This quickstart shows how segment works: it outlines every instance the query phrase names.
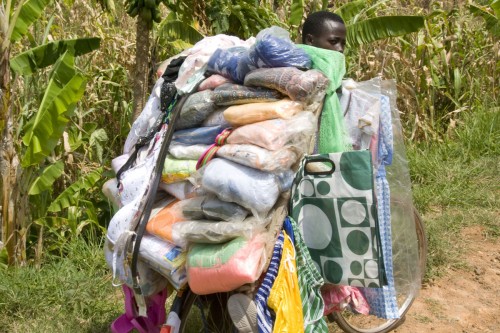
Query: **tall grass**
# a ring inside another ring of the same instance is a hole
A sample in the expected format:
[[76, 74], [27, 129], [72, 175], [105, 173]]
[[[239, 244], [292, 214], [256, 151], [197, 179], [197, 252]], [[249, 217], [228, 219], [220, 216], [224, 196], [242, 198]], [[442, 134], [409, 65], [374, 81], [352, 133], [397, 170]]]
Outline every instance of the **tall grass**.
[[486, 106], [473, 113], [465, 116], [458, 127], [450, 133], [450, 137], [439, 143], [410, 143], [408, 151], [415, 203], [423, 215], [426, 224], [429, 247], [427, 274], [427, 278], [431, 279], [441, 274], [446, 267], [455, 267], [463, 264], [461, 259], [466, 249], [463, 245], [461, 231], [464, 227], [475, 225], [481, 226], [485, 237], [500, 237], [500, 222], [498, 218], [500, 214], [500, 144], [500, 109]]
[[58, 257], [51, 255], [47, 255], [43, 264], [38, 268], [33, 266], [18, 268], [0, 269], [0, 332], [10, 333], [21, 332], [38, 332], [42, 333], [63, 332], [86, 332], [91, 333], [108, 332], [110, 323], [123, 311], [123, 298], [119, 289], [114, 288], [111, 284], [109, 271], [105, 263], [102, 251], [102, 244], [96, 240], [85, 242], [80, 238], [76, 238], [65, 245], [66, 257]]

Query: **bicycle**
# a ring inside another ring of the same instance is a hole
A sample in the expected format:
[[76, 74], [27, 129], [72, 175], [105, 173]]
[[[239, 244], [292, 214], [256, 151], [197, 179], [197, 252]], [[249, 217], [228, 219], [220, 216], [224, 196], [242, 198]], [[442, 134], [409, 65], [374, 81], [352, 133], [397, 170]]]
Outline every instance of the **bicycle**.
[[[235, 331], [227, 311], [225, 304], [230, 294], [225, 293], [203, 296], [198, 295], [187, 289], [183, 294], [180, 321], [179, 333], [210, 332], [233, 333]], [[335, 322], [345, 333], [385, 333], [393, 330], [404, 323], [405, 316], [413, 303], [416, 296], [416, 289], [412, 289], [406, 294], [404, 292], [399, 293], [397, 298], [398, 302], [400, 318], [387, 320], [378, 318], [374, 316], [357, 315], [347, 311], [333, 313], [327, 317], [330, 322]], [[427, 246], [424, 224], [417, 210], [413, 207], [419, 256], [419, 266], [422, 279], [425, 271]], [[219, 323], [210, 316], [210, 310], [214, 308], [223, 310], [219, 315]]]

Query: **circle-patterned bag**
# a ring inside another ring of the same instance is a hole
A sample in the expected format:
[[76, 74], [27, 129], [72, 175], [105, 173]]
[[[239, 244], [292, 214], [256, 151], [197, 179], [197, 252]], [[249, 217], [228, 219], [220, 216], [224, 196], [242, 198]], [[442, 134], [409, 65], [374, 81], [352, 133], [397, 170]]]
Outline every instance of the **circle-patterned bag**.
[[312, 258], [326, 283], [364, 287], [379, 288], [386, 284], [381, 248], [373, 181], [373, 171], [370, 151], [364, 150], [327, 154], [306, 156], [301, 163], [292, 188], [291, 215], [297, 222]]

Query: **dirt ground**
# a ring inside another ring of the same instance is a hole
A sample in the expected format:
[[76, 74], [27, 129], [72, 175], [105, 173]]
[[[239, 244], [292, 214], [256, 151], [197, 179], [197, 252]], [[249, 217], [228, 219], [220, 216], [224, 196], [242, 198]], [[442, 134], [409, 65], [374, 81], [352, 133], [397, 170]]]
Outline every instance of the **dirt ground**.
[[467, 265], [457, 270], [449, 269], [439, 278], [424, 286], [406, 317], [405, 323], [394, 331], [398, 333], [440, 332], [461, 333], [493, 333], [500, 332], [500, 241], [493, 239], [486, 239], [481, 227], [471, 227], [463, 230], [464, 246], [468, 255], [464, 259]]

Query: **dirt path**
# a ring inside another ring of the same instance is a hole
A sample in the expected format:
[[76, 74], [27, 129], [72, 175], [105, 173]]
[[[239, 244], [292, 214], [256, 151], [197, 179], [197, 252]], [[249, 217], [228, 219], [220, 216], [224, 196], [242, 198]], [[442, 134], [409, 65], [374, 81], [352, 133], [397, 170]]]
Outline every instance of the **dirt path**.
[[500, 241], [492, 239], [485, 239], [481, 227], [471, 227], [463, 230], [464, 245], [468, 254], [465, 259], [466, 265], [458, 270], [447, 270], [442, 277], [435, 280], [421, 290], [420, 294], [407, 315], [405, 323], [393, 332], [402, 333], [436, 332], [465, 333], [493, 333], [500, 332]]

